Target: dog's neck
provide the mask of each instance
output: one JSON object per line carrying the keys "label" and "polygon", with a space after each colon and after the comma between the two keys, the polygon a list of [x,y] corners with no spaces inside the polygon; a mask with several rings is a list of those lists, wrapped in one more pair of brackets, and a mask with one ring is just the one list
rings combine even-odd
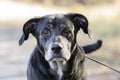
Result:
{"label": "dog's neck", "polygon": [[63,71],[65,70],[66,64],[65,62],[59,61],[54,61],[49,63],[51,68],[52,68],[52,70],[56,72],[58,74],[59,78],[59,80],[61,80],[61,79],[63,75]]}
{"label": "dog's neck", "polygon": [[[58,61],[51,61],[53,62],[49,62],[50,67],[55,73],[56,75],[56,72],[59,77],[58,80],[62,80],[61,79],[63,75],[63,71],[64,71],[66,66],[66,62],[62,61],[64,62]],[[38,48],[38,50],[43,56],[44,54],[44,50],[42,50]],[[38,47],[38,46],[37,45],[37,47]],[[37,49],[37,48],[36,47],[36,49]]]}
{"label": "dog's neck", "polygon": [[[84,64],[80,62],[83,61],[84,61],[83,58],[80,53],[84,53],[80,51],[82,50],[79,50],[78,48],[76,44],[71,52],[72,55],[71,56],[70,60],[69,60],[66,62],[56,61],[50,62],[44,61],[47,63],[48,63],[50,69],[51,67],[50,72],[51,73],[55,76],[56,76],[56,79],[54,80],[60,80],[64,78],[69,78],[70,76],[68,75],[72,75],[74,73],[75,76],[80,78],[79,75],[80,77],[83,73],[83,71],[79,71],[79,73],[78,73],[79,68],[83,68],[83,65],[82,67],[78,64],[76,64],[76,62],[77,60],[77,63],[81,63],[82,65]],[[41,53],[42,57],[43,55],[42,56],[43,52],[42,54],[41,51],[40,52],[38,48],[38,53]],[[80,66],[81,67],[76,67],[76,66]],[[78,68],[78,69],[74,69],[77,68]],[[82,49],[81,47],[80,49]],[[76,73],[77,71],[77,75]]]}

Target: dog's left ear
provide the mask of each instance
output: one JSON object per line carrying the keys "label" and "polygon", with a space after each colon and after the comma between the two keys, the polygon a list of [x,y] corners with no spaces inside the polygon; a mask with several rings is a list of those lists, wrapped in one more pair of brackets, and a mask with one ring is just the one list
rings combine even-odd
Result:
{"label": "dog's left ear", "polygon": [[19,45],[22,45],[24,41],[28,39],[30,33],[32,33],[33,36],[35,33],[36,25],[38,21],[39,23],[40,18],[33,18],[29,20],[24,24],[23,29],[23,34],[19,41]]}
{"label": "dog's left ear", "polygon": [[88,28],[88,24],[89,24],[87,19],[84,15],[76,13],[69,13],[66,15],[64,16],[67,16],[68,19],[70,19],[71,23],[72,21],[75,27],[75,35],[80,29],[81,28],[82,29],[84,33],[88,34],[90,38],[90,34],[91,34],[89,29]]}

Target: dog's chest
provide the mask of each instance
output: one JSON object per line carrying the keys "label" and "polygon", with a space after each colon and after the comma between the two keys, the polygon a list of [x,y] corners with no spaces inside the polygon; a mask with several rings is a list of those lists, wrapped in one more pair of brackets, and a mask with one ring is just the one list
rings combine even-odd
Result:
{"label": "dog's chest", "polygon": [[61,80],[61,79],[63,75],[63,65],[62,67],[60,63],[56,63],[58,64],[58,67],[57,72],[59,76],[59,80]]}
{"label": "dog's chest", "polygon": [[62,80],[61,79],[63,75],[63,71],[65,70],[65,67],[66,65],[59,61],[57,61],[50,64],[50,65],[53,70],[57,73],[59,77],[58,80]]}

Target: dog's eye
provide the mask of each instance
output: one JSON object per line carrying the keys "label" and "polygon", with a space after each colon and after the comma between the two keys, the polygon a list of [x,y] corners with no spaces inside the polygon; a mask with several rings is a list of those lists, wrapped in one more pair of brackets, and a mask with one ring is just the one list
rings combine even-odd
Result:
{"label": "dog's eye", "polygon": [[44,30],[43,30],[42,34],[47,35],[51,32],[47,29],[46,29]]}
{"label": "dog's eye", "polygon": [[66,28],[65,30],[64,28],[64,32],[69,34],[70,32],[71,34],[71,30]]}
{"label": "dog's eye", "polygon": [[71,30],[68,28],[66,28],[64,29],[62,34],[67,37],[70,37],[72,34]]}
{"label": "dog's eye", "polygon": [[48,34],[49,32],[50,31],[46,30],[45,29],[44,34]]}

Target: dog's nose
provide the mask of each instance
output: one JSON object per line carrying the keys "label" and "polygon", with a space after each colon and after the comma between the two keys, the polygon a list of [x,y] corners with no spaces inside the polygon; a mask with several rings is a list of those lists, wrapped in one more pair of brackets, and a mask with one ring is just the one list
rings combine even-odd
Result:
{"label": "dog's nose", "polygon": [[60,53],[61,49],[62,49],[61,46],[57,45],[55,45],[52,47],[52,51],[55,53]]}

